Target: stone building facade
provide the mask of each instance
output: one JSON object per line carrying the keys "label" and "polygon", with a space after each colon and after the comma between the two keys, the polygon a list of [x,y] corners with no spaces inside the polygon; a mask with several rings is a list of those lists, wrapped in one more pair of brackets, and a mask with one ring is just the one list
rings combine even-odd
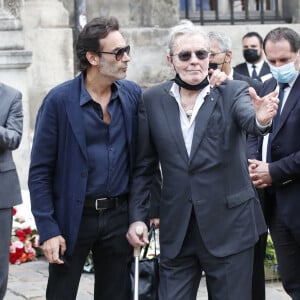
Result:
{"label": "stone building facade", "polygon": [[[168,28],[176,24],[182,17],[179,10],[179,0],[73,0],[0,0],[0,34],[2,41],[0,48],[0,80],[20,89],[24,96],[25,128],[20,150],[15,153],[23,189],[27,188],[27,175],[30,145],[34,128],[36,114],[43,98],[52,87],[66,80],[73,78],[77,73],[73,48],[77,32],[76,24],[78,13],[78,4],[84,4],[86,19],[88,20],[101,15],[112,15],[118,17],[122,29],[132,49],[131,55],[132,59],[130,63],[127,78],[133,80],[146,87],[170,78],[174,76],[173,70],[168,66],[166,59],[166,40],[168,32]],[[229,33],[233,41],[234,65],[242,60],[241,37],[248,31],[259,31],[263,36],[270,30],[280,24],[248,24],[244,23],[239,25],[221,25],[213,24],[204,26],[204,30],[217,30]],[[279,0],[281,5],[280,14],[290,16],[294,24],[283,24],[291,27],[300,32],[300,0],[291,0],[287,1]],[[226,1],[219,1],[225,6],[221,9],[226,12]]]}

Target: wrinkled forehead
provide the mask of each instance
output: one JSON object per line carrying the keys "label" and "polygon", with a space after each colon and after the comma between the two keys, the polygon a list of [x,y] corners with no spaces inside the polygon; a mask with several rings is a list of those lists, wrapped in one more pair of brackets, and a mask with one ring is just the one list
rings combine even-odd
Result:
{"label": "wrinkled forehead", "polygon": [[204,33],[192,33],[188,34],[182,34],[177,36],[174,41],[173,47],[173,51],[174,53],[182,51],[193,51],[197,50],[202,49],[209,51],[209,40]]}

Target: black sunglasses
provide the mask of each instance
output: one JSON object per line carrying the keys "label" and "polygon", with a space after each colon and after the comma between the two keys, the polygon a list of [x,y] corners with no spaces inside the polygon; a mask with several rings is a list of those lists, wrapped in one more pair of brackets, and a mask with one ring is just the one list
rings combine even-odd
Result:
{"label": "black sunglasses", "polygon": [[125,53],[128,55],[129,55],[130,51],[130,47],[129,45],[123,48],[118,49],[116,52],[112,52],[98,51],[98,54],[110,54],[115,55],[116,60],[119,61],[122,59]]}
{"label": "black sunglasses", "polygon": [[[190,51],[183,51],[176,54],[181,61],[189,61],[192,56],[192,52]],[[198,51],[194,51],[194,52],[198,59],[202,60],[207,58],[209,53],[208,51],[204,50],[196,50]]]}

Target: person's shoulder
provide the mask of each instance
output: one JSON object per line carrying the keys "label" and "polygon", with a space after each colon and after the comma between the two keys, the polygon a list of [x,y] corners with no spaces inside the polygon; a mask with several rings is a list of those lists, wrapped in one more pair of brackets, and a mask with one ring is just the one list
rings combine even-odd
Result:
{"label": "person's shoulder", "polygon": [[165,91],[169,92],[174,82],[170,80],[168,81],[167,81],[157,84],[151,86],[146,89],[145,89],[144,93],[145,95],[160,92]]}
{"label": "person's shoulder", "polygon": [[80,93],[80,85],[81,87],[80,80],[80,76],[78,76],[74,78],[63,82],[51,88],[48,92],[44,100],[47,101],[55,101],[53,100],[61,101],[61,99],[63,99],[67,97],[70,97],[70,95],[77,92]]}
{"label": "person's shoulder", "polygon": [[14,95],[20,95],[21,97],[21,92],[17,89],[9,85],[2,83],[0,83],[0,88],[4,93]]}
{"label": "person's shoulder", "polygon": [[224,86],[228,88],[236,90],[243,89],[246,87],[250,86],[249,85],[247,81],[241,79],[237,79],[231,80],[229,79],[224,82],[224,83],[220,85],[220,87]]}
{"label": "person's shoulder", "polygon": [[260,81],[239,73],[238,72],[234,72],[234,80],[241,80],[248,83],[249,85],[249,86],[253,87],[256,91],[258,93],[260,92],[260,88],[261,90],[263,84]]}
{"label": "person's shoulder", "polygon": [[[249,85],[247,82],[240,80],[232,80],[228,79],[221,84],[213,88],[212,93],[216,93],[219,94],[226,99],[230,99],[232,100],[238,95],[247,93],[249,89]],[[230,102],[232,101],[227,101]]]}
{"label": "person's shoulder", "polygon": [[141,87],[135,82],[130,80],[122,79],[124,80],[118,80],[114,83],[116,84],[118,88],[125,89],[131,91],[135,91],[139,92],[141,91]]}
{"label": "person's shoulder", "polygon": [[243,69],[247,66],[245,62],[238,64],[232,68],[236,69],[235,70]]}
{"label": "person's shoulder", "polygon": [[132,81],[123,79],[124,80],[119,80],[115,82],[115,84],[118,90],[119,96],[120,98],[128,104],[132,104],[130,106],[128,105],[128,108],[131,107],[137,107],[139,100],[140,98],[141,100],[142,91],[141,87],[136,83]]}
{"label": "person's shoulder", "polygon": [[51,88],[49,92],[53,93],[57,93],[65,91],[71,88],[74,84],[79,83],[79,77],[75,77],[75,78],[65,81],[57,85],[52,88]]}

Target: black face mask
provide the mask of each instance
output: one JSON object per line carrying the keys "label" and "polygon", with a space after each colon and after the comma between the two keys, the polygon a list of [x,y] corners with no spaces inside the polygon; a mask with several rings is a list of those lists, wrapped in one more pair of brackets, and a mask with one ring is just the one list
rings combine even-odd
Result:
{"label": "black face mask", "polygon": [[208,69],[210,70],[211,69],[215,70],[218,69],[218,65],[220,64],[214,63],[209,63],[209,65]]}
{"label": "black face mask", "polygon": [[260,57],[258,54],[258,50],[256,49],[246,49],[244,50],[243,51],[243,55],[245,59],[248,63],[254,63],[258,61]]}
{"label": "black face mask", "polygon": [[176,81],[174,82],[179,85],[179,86],[188,90],[200,90],[207,86],[209,84],[208,77],[206,77],[203,81],[198,84],[194,85],[191,85],[183,81],[179,76],[179,74],[176,74],[176,77],[172,80]]}

